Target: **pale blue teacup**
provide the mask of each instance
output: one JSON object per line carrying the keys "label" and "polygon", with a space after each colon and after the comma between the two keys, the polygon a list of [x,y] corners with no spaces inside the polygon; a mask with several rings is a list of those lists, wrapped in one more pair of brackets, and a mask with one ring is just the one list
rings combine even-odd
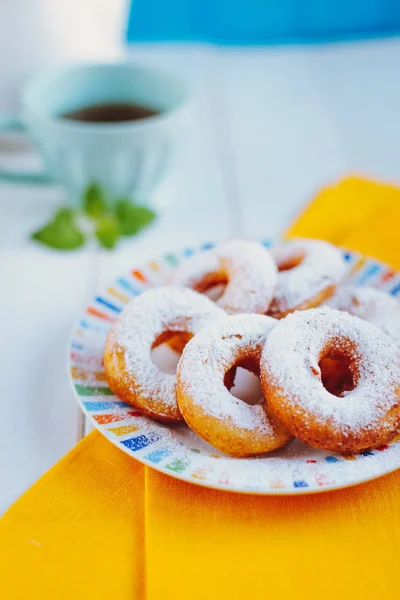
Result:
{"label": "pale blue teacup", "polygon": [[[79,65],[51,70],[37,76],[27,83],[23,89],[21,119],[0,120],[0,131],[27,129],[44,160],[46,173],[16,173],[0,172],[0,179],[34,183],[54,181],[65,187],[72,202],[77,203],[88,186],[93,183],[101,185],[111,198],[122,197],[132,197],[142,203],[149,203],[153,191],[167,173],[185,128],[188,103],[188,91],[185,84],[177,77],[151,68],[128,63],[107,63]],[[85,107],[112,103],[136,103],[155,110],[158,114],[144,119],[114,123],[97,123],[69,120],[61,117],[66,113]]]}

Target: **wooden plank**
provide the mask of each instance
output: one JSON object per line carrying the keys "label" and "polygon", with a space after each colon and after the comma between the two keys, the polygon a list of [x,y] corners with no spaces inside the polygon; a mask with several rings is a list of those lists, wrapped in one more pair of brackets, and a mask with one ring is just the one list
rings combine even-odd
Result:
{"label": "wooden plank", "polygon": [[5,249],[0,253],[0,278],[2,282],[2,293],[0,301],[0,329],[2,336],[0,355],[2,374],[0,381],[0,393],[2,400],[2,417],[0,423],[0,471],[2,475],[2,483],[0,491],[0,513],[77,442],[80,419],[80,414],[69,383],[66,364],[67,346],[71,330],[80,308],[87,298],[91,273],[91,259],[87,253],[62,255],[36,248],[21,249],[17,247]]}
{"label": "wooden plank", "polygon": [[315,76],[310,60],[312,50],[300,48],[292,49],[273,49],[221,50],[218,57],[220,75],[218,81],[223,99],[220,111],[225,114],[227,125],[226,135],[231,149],[231,171],[236,178],[244,233],[256,237],[269,237],[278,234],[303,203],[313,195],[319,187],[337,178],[349,168],[336,122],[321,100],[321,95],[315,84]]}
{"label": "wooden plank", "polygon": [[376,42],[367,42],[355,44],[328,45],[310,53],[309,62],[313,80],[325,109],[330,115],[341,141],[343,154],[349,167],[353,172],[399,184],[400,180],[399,157],[400,122],[398,117],[400,102],[400,89],[398,71],[400,60],[400,40],[395,38]]}

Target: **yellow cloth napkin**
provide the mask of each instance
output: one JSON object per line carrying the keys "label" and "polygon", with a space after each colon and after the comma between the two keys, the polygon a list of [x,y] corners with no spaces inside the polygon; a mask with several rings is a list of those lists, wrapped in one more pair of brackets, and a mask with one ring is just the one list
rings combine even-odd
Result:
{"label": "yellow cloth napkin", "polygon": [[[12,506],[0,522],[0,598],[7,600],[66,599],[127,600],[198,599],[263,600],[268,597],[306,599],[373,599],[397,595],[400,536],[400,471],[369,483],[339,491],[298,497],[256,497],[204,489],[164,476],[133,461],[95,432],[81,442]],[[286,234],[318,237],[373,255],[400,269],[400,258],[397,252],[398,227],[400,218],[400,190],[353,178],[323,191],[290,228]]]}

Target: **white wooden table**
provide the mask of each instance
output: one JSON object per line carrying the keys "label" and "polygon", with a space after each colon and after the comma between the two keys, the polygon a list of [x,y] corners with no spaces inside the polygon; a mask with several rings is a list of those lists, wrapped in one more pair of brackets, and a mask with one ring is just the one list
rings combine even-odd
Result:
{"label": "white wooden table", "polygon": [[[0,186],[0,334],[0,400],[0,511],[4,511],[13,501],[78,441],[82,434],[82,420],[67,380],[66,347],[70,329],[84,303],[103,285],[135,263],[173,248],[239,234],[264,237],[276,235],[318,188],[351,172],[400,183],[400,40],[319,47],[256,49],[219,49],[209,46],[140,46],[130,50],[133,59],[177,71],[192,84],[196,105],[186,144],[174,173],[157,194],[157,201],[169,205],[152,229],[112,253],[89,249],[61,255],[29,243],[29,232],[44,222],[63,198],[59,189]],[[21,164],[21,157],[3,143],[0,147],[0,164]]]}

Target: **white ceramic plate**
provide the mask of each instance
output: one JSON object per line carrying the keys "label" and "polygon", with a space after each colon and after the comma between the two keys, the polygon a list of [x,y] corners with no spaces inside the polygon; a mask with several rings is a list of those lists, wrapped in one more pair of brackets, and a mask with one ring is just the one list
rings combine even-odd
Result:
{"label": "white ceramic plate", "polygon": [[[79,403],[83,411],[93,424],[110,442],[141,462],[164,473],[189,482],[213,488],[247,493],[268,494],[300,494],[335,489],[370,480],[400,468],[400,442],[396,441],[389,445],[354,456],[343,456],[314,449],[296,440],[280,450],[258,458],[238,459],[227,457],[202,440],[184,424],[169,426],[152,421],[118,400],[107,386],[102,359],[107,332],[129,299],[150,287],[164,282],[178,263],[195,253],[207,250],[213,244],[206,244],[196,249],[186,249],[177,254],[167,254],[159,260],[149,262],[118,279],[87,307],[73,333],[70,351],[70,365],[71,380]],[[395,295],[400,294],[400,274],[383,264],[353,252],[343,251],[348,267],[348,279],[359,285],[370,285]]]}

